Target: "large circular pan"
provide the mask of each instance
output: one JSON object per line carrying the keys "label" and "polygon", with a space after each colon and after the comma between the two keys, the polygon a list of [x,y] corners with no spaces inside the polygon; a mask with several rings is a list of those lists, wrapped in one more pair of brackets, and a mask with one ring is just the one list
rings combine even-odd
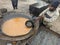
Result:
{"label": "large circular pan", "polygon": [[[34,33],[34,29],[39,29],[37,28],[40,26],[36,25],[35,26],[36,22],[34,23],[34,28],[31,29],[30,32],[24,35],[16,36],[9,36],[5,34],[4,33],[2,29],[1,27],[2,34],[1,32],[0,37],[1,35],[0,39],[13,41],[23,40],[28,38],[32,36]],[[7,21],[13,18],[19,17],[23,17],[27,19],[32,20],[32,17],[29,15],[25,15],[20,13],[14,12],[9,12],[5,14],[4,13],[3,20],[1,26]],[[37,25],[38,24],[40,23],[37,23]]]}
{"label": "large circular pan", "polygon": [[28,34],[31,30],[33,28],[30,28],[26,27],[25,23],[28,19],[29,21],[29,19],[22,17],[15,17],[17,18],[13,18],[8,20],[3,23],[1,29],[2,27],[2,32],[6,35],[16,37],[14,36],[19,36]]}

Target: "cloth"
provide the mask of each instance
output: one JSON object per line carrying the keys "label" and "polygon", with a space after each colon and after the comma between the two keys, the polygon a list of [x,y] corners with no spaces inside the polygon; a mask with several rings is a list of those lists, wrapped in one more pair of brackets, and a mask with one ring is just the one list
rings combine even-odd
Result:
{"label": "cloth", "polygon": [[[42,14],[41,12],[39,16],[44,15],[44,19],[43,23],[46,25],[50,25],[48,26],[52,25],[52,21],[53,23],[56,19],[57,21],[57,19],[59,16],[59,9],[60,11],[59,5],[54,12],[50,12],[49,9],[49,7],[43,11],[42,10]],[[51,18],[47,18],[45,14],[46,14]],[[46,5],[48,3],[43,4]],[[43,5],[42,3],[40,7]]]}

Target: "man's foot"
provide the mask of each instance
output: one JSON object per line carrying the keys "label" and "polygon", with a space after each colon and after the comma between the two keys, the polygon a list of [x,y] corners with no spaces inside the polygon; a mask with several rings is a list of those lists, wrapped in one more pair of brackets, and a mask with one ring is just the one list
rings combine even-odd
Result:
{"label": "man's foot", "polygon": [[19,8],[15,7],[14,6],[14,10]]}
{"label": "man's foot", "polygon": [[16,9],[18,9],[17,6]]}
{"label": "man's foot", "polygon": [[27,42],[26,45],[29,45]]}
{"label": "man's foot", "polygon": [[15,6],[13,9],[15,10]]}

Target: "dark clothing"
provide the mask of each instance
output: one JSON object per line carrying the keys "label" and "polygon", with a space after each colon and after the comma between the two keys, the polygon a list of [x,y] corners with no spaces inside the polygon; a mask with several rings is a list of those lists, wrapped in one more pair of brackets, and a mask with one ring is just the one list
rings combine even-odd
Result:
{"label": "dark clothing", "polygon": [[45,15],[46,18],[51,18],[46,12]]}
{"label": "dark clothing", "polygon": [[34,16],[38,17],[41,12],[48,8],[48,4],[47,6],[44,6],[40,8],[38,8],[32,5],[30,5],[29,10],[30,14],[33,14],[33,18]]}
{"label": "dark clothing", "polygon": [[12,1],[12,5],[14,9],[17,9],[18,4],[18,0],[10,0]]}

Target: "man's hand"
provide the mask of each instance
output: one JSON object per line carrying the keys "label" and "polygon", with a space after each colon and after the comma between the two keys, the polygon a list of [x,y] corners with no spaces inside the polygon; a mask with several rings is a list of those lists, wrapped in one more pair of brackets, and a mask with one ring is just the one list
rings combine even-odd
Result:
{"label": "man's hand", "polygon": [[43,15],[41,16],[40,16],[36,18],[35,17],[35,21],[37,21],[43,19],[44,19],[44,15]]}

